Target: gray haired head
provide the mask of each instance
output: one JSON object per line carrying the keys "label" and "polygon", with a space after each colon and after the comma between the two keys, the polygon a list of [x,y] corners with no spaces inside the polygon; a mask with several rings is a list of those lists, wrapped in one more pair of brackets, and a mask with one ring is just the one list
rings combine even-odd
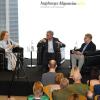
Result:
{"label": "gray haired head", "polygon": [[46,34],[50,33],[48,34],[54,35],[54,32],[50,30],[46,32],[48,33]]}

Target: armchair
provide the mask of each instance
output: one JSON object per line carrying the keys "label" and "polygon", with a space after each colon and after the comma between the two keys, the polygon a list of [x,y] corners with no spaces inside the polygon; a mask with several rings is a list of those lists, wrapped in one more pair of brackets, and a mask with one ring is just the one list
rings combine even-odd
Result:
{"label": "armchair", "polygon": [[[89,74],[90,75],[92,69],[95,67],[99,70],[100,70],[100,50],[96,50],[95,52],[85,52],[84,55],[84,63],[82,67],[81,72],[83,74],[87,74],[88,75]],[[72,50],[70,50],[70,54],[72,54]],[[70,61],[70,65],[72,65],[71,62],[71,58]]]}
{"label": "armchair", "polygon": [[4,69],[4,64],[5,54],[5,50],[2,48],[0,48],[0,70]]}
{"label": "armchair", "polygon": [[95,52],[88,52],[84,54],[85,59],[84,57],[84,63],[82,69],[82,73],[90,73],[93,68],[96,67],[99,71],[100,69],[100,50],[96,50]]}
{"label": "armchair", "polygon": [[[6,58],[5,57],[5,50],[2,48],[0,48],[0,70],[7,70],[8,59]],[[23,66],[23,48],[21,47],[17,47],[12,50],[14,53],[20,53],[20,59]]]}

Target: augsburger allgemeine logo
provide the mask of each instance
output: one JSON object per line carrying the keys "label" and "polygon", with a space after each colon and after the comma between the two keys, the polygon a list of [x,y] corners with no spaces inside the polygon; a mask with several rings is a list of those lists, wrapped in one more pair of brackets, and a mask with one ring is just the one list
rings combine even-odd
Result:
{"label": "augsburger allgemeine logo", "polygon": [[62,8],[68,5],[74,5],[72,6],[77,5],[84,5],[86,3],[84,1],[86,0],[75,0],[71,1],[71,0],[70,1],[66,0],[62,1],[54,1],[56,0],[50,1],[51,0],[47,1],[42,1],[40,2],[40,6],[44,8]]}

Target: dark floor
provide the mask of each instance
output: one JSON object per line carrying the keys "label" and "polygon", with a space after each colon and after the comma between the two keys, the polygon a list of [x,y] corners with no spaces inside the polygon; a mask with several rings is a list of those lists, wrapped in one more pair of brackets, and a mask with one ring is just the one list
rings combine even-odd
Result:
{"label": "dark floor", "polygon": [[[32,93],[32,86],[35,81],[41,80],[41,78],[43,71],[42,73],[42,68],[41,66],[37,66],[36,64],[36,60],[34,58],[33,63],[36,66],[34,67],[28,67],[26,66],[30,64],[30,59],[24,59],[24,63],[22,67],[23,68],[19,68],[22,70],[19,70],[19,73],[17,72],[18,73],[6,71],[0,71],[0,95],[28,95]],[[63,72],[65,76],[68,76],[70,71],[69,66],[70,62],[69,64],[69,60],[66,60],[62,65],[60,70],[57,72]]]}

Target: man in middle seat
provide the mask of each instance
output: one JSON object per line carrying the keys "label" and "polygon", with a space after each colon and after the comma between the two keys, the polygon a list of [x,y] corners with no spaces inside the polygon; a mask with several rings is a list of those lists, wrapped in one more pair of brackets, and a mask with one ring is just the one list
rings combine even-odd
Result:
{"label": "man in middle seat", "polygon": [[61,69],[60,65],[61,67],[61,47],[65,47],[65,43],[64,45],[63,43],[59,41],[59,39],[54,37],[54,35],[53,31],[47,31],[46,36],[46,38],[44,38],[38,42],[37,47],[39,48],[43,48],[41,50],[42,54],[40,53],[41,56],[37,58],[39,58],[40,59],[41,57],[41,61],[42,67],[44,72],[45,70],[47,73],[48,69],[48,64],[49,60],[54,59],[56,60],[57,66],[57,70]]}

